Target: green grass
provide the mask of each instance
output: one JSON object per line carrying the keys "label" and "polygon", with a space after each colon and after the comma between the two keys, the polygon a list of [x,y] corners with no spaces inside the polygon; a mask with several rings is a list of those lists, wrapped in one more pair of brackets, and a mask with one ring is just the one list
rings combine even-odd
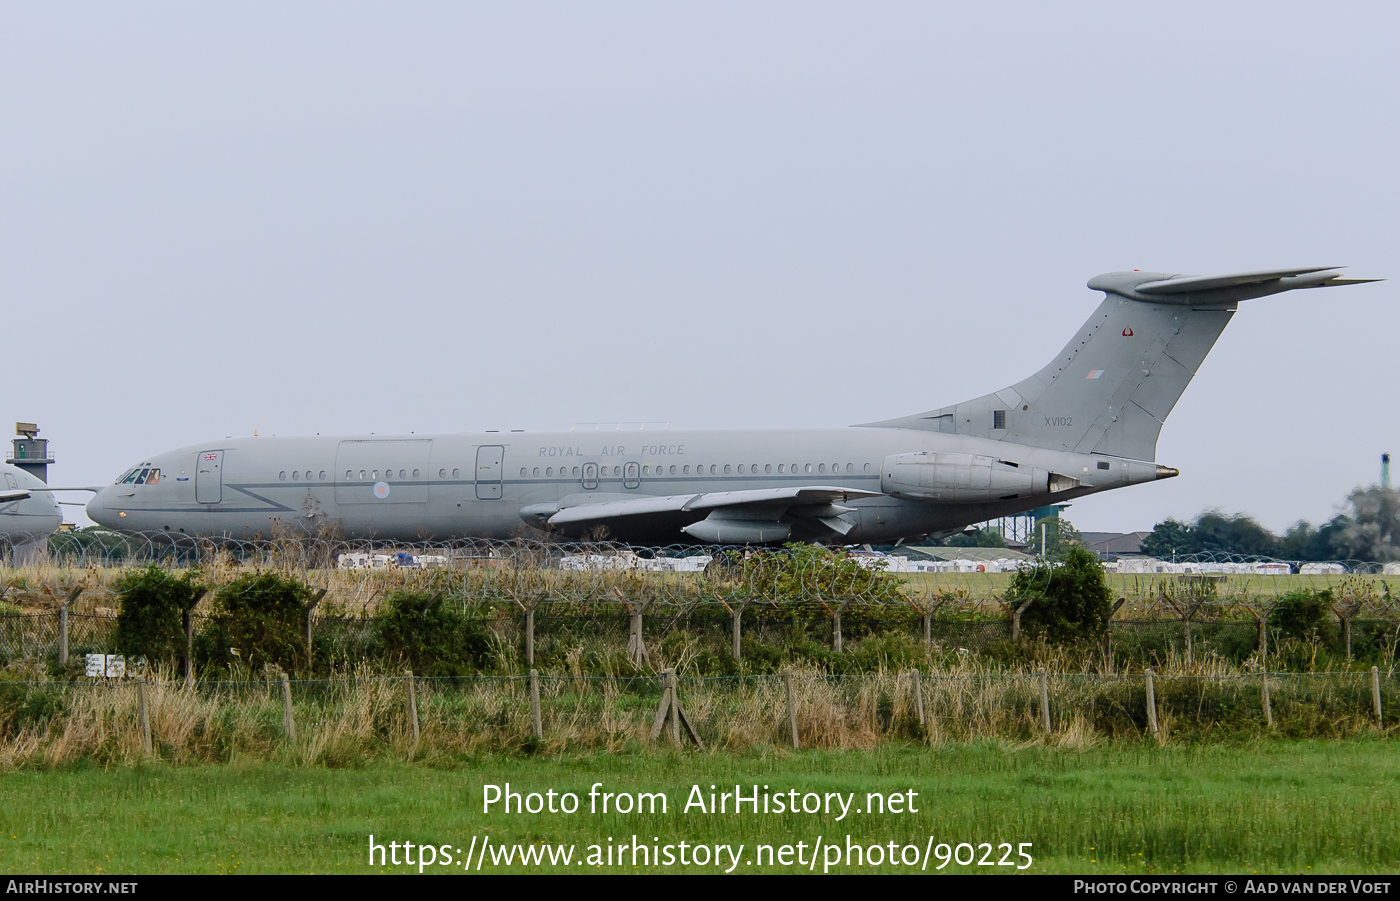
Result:
{"label": "green grass", "polygon": [[[0,774],[0,869],[7,873],[70,873],[367,872],[368,837],[468,849],[473,836],[490,835],[492,843],[578,843],[580,856],[588,844],[630,839],[745,844],[737,871],[750,871],[754,845],[817,840],[926,846],[930,834],[939,842],[1032,842],[1033,872],[1116,873],[1395,873],[1400,866],[1400,783],[1393,744],[1383,740],[1267,742],[1171,748],[1124,744],[1080,753],[989,743],[857,752],[764,753],[747,756],[657,752],[544,759],[493,757],[438,768],[377,762],[362,769],[323,769],[258,763],[172,768],[161,765],[105,771],[90,767]],[[865,806],[865,792],[918,792],[916,814],[856,815],[713,815],[680,812],[692,785],[730,787],[736,782],[780,791],[856,792],[854,808]],[[482,785],[509,782],[515,790],[577,792],[583,803],[578,815],[482,813]],[[671,802],[670,813],[588,815],[587,791],[597,781],[608,791],[665,791]],[[1017,872],[1010,867],[952,867],[943,872]],[[655,871],[676,873],[717,868],[672,866]],[[461,873],[461,867],[431,866],[430,871]],[[634,872],[630,861],[603,870]],[[568,872],[598,871],[575,863]]]}

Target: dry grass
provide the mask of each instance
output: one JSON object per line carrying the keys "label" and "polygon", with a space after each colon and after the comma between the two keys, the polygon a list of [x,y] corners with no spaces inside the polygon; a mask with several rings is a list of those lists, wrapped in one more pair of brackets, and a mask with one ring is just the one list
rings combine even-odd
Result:
{"label": "dry grass", "polygon": [[[805,748],[872,749],[887,743],[939,744],[984,739],[1085,751],[1112,740],[1174,742],[1265,735],[1257,679],[1202,665],[1157,675],[1159,733],[1146,736],[1145,693],[1141,677],[1057,675],[1048,678],[1053,731],[1041,730],[1038,675],[1028,669],[992,669],[972,659],[921,674],[922,724],[912,674],[888,672],[842,678],[805,668],[770,677],[681,679],[681,697],[689,717],[711,750],[740,752],[790,747],[785,679],[791,680],[800,745]],[[542,677],[543,740],[531,736],[527,679],[485,678],[462,683],[415,681],[421,735],[415,746],[408,717],[406,680],[357,673],[340,678],[292,683],[296,739],[284,735],[280,686],[273,678],[194,685],[154,672],[145,686],[155,756],[176,764],[270,758],[297,765],[342,766],[373,758],[449,759],[487,754],[558,753],[581,750],[617,751],[648,745],[661,684],[655,677]],[[0,739],[0,770],[62,766],[84,758],[105,766],[133,765],[146,756],[139,725],[137,684],[6,683],[4,700],[45,712],[12,718]],[[1374,733],[1368,682],[1352,673],[1312,676],[1269,676],[1275,719],[1284,734],[1325,738]],[[1392,706],[1395,686],[1386,684]]]}

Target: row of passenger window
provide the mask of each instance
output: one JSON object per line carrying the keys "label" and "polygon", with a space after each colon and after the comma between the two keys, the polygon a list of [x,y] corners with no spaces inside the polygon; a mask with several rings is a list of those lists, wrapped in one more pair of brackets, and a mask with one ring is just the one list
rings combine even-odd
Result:
{"label": "row of passenger window", "polygon": [[[672,464],[668,467],[664,465],[643,465],[640,472],[642,476],[681,475],[708,475],[732,474],[736,468],[738,474],[760,474],[760,464],[709,464],[707,473],[706,465]],[[828,463],[776,464],[776,474],[828,474]],[[160,480],[159,469],[135,470],[122,479],[121,483],[154,484]],[[278,480],[307,481],[326,481],[328,472],[322,469],[318,474],[311,471],[281,471]],[[345,470],[345,481],[379,481],[380,470]],[[383,471],[384,479],[421,479],[421,470],[401,468],[397,470],[387,469]],[[554,477],[555,467],[522,467],[519,474],[523,477]],[[558,469],[558,476],[582,476],[581,466],[566,467],[561,465]],[[611,476],[618,477],[623,476],[623,466],[611,466]],[[762,464],[762,474],[774,474],[775,464]],[[833,475],[843,472],[842,464],[832,463],[829,470]],[[856,473],[856,464],[845,463],[844,473]],[[599,476],[609,476],[609,466],[599,466]],[[443,468],[439,470],[439,478],[448,478],[448,470]],[[451,478],[460,478],[460,470],[455,468],[451,470]],[[865,463],[862,471],[869,474],[872,470],[871,464]]]}
{"label": "row of passenger window", "polygon": [[[641,467],[641,475],[692,475],[692,465],[672,464],[668,467],[663,465],[645,465]],[[828,473],[828,465],[824,463],[812,464],[794,464],[776,464],[776,474],[823,473]],[[554,467],[522,467],[519,474],[523,477],[552,477],[555,473]],[[710,464],[707,469],[709,475],[732,474],[734,467],[730,464]],[[737,464],[737,474],[760,474],[760,464]],[[570,472],[570,467],[559,467],[558,474],[562,476],[581,476],[581,468],[575,465]],[[697,465],[693,467],[695,475],[707,475],[706,465]],[[774,474],[775,464],[764,464],[761,471],[765,474]],[[623,474],[623,466],[611,466],[611,475],[617,477]],[[835,474],[843,472],[841,463],[832,463],[829,471]],[[855,464],[845,463],[844,473],[856,473]],[[609,466],[599,466],[599,476],[609,476]],[[871,464],[865,463],[862,471],[869,474],[872,470]]]}

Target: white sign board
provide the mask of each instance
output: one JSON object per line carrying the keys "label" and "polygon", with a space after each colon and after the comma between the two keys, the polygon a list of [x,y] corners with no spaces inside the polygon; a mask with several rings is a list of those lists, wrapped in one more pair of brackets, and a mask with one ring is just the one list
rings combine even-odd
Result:
{"label": "white sign board", "polygon": [[85,674],[92,678],[120,678],[125,676],[125,661],[124,656],[95,654],[89,654],[85,656],[86,666]]}

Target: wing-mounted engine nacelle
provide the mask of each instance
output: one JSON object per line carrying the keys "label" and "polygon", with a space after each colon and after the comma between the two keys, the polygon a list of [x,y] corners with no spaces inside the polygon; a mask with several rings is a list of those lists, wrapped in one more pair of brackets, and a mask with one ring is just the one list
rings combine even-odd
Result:
{"label": "wing-mounted engine nacelle", "polygon": [[984,503],[1028,497],[1043,496],[1078,487],[1082,483],[1076,478],[988,456],[957,453],[934,453],[921,452],[891,455],[884,460],[881,469],[881,487],[884,494],[907,499],[945,503]]}

